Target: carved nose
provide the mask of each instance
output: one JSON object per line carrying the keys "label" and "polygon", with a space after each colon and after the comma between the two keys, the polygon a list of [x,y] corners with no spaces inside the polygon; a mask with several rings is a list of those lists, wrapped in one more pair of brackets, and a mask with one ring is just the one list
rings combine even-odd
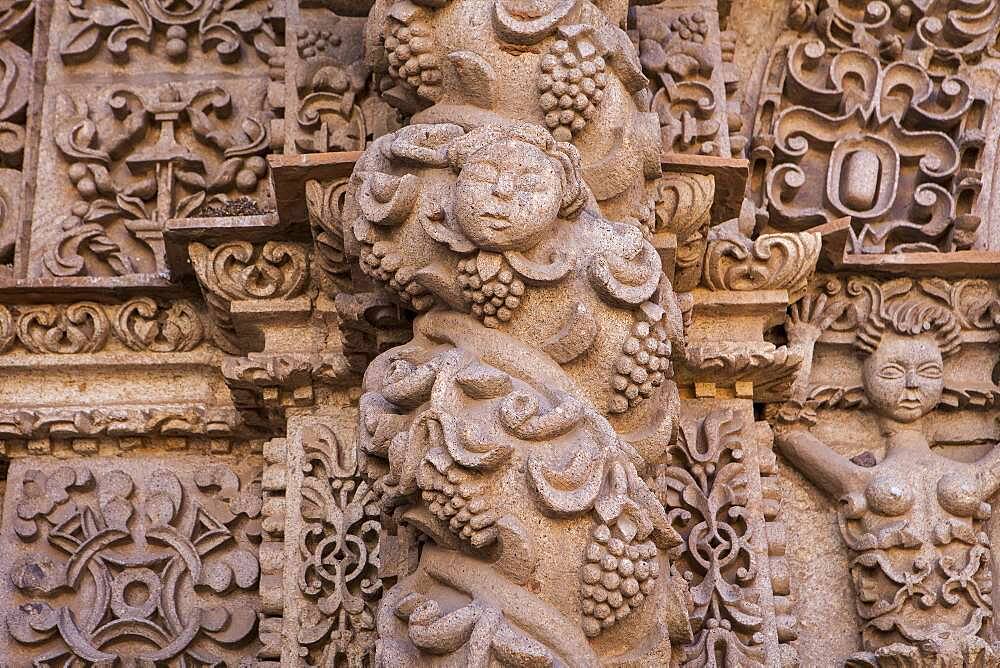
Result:
{"label": "carved nose", "polygon": [[905,381],[906,379],[906,388],[913,388],[917,386],[917,374],[915,370],[911,369],[906,372]]}
{"label": "carved nose", "polygon": [[512,179],[505,175],[500,175],[495,186],[494,185],[493,193],[496,197],[507,200],[511,199],[514,192]]}

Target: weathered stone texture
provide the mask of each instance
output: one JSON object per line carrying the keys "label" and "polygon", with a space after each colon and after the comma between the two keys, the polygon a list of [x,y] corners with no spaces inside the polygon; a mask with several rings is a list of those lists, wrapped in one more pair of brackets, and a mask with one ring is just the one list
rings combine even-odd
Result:
{"label": "weathered stone texture", "polygon": [[1000,539],[990,505],[1000,484],[998,457],[1000,220],[995,213],[1000,11],[996,2],[785,0],[9,0],[0,13],[0,666],[652,666],[998,666],[991,569]]}

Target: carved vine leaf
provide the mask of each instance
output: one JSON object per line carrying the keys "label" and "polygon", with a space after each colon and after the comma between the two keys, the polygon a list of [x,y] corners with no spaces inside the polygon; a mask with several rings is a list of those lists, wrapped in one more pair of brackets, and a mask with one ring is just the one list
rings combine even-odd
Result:
{"label": "carved vine leaf", "polygon": [[[14,642],[33,645],[36,661],[119,662],[121,639],[134,637],[136,628],[155,628],[157,633],[144,633],[149,661],[217,662],[218,652],[249,638],[257,622],[254,609],[225,600],[230,591],[254,589],[260,572],[256,552],[249,538],[261,509],[259,485],[246,482],[226,465],[216,464],[187,477],[155,466],[140,477],[124,464],[94,472],[81,465],[26,471],[18,493],[14,533],[23,541],[32,541],[34,548],[10,565],[9,577],[22,604],[13,609],[7,623]],[[149,592],[145,598],[124,597],[125,588]],[[128,548],[143,559],[120,559],[118,551]]]}

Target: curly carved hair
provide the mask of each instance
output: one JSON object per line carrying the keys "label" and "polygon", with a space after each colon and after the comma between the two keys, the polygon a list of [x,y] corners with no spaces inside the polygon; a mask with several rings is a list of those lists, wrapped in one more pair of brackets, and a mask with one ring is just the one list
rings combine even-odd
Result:
{"label": "curly carved hair", "polygon": [[867,356],[873,354],[887,329],[904,336],[915,336],[925,333],[931,333],[939,346],[943,357],[947,357],[957,352],[961,345],[961,332],[960,325],[953,313],[947,308],[910,299],[888,304],[882,309],[874,309],[870,316],[858,328],[854,343],[855,349]]}
{"label": "curly carved hair", "polygon": [[556,141],[549,132],[542,127],[524,123],[517,123],[509,125],[490,125],[477,128],[452,141],[448,148],[448,161],[454,171],[459,172],[475,154],[491,145],[505,141],[513,141],[525,143],[538,148],[550,159],[560,177],[562,198],[559,214],[561,218],[575,218],[587,202],[590,194],[580,171],[580,156],[578,151],[572,144]]}

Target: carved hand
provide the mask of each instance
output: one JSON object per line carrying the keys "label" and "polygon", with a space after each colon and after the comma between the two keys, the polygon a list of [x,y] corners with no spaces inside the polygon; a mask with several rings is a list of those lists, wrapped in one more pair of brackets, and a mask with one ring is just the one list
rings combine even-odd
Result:
{"label": "carved hand", "polygon": [[827,295],[821,294],[815,297],[808,295],[791,307],[789,319],[785,326],[790,346],[811,348],[822,333],[838,318],[842,315],[847,306],[847,302],[842,300],[829,301]]}

